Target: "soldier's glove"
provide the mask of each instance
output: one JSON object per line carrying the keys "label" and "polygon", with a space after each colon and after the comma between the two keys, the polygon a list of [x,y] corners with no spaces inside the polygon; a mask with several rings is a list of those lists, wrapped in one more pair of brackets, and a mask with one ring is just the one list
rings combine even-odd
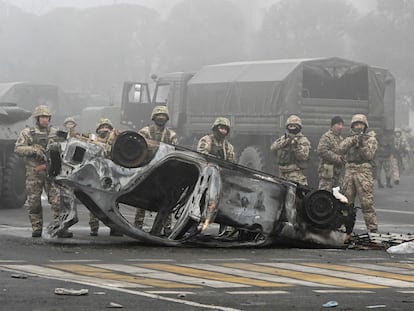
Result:
{"label": "soldier's glove", "polygon": [[45,163],[47,162],[47,158],[45,152],[39,149],[40,148],[35,148],[34,156],[33,156],[36,160],[40,162]]}

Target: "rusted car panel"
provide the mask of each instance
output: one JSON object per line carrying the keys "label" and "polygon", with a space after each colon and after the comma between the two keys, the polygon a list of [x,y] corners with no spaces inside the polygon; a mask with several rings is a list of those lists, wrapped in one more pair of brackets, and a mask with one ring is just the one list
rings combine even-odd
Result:
{"label": "rusted car panel", "polygon": [[[151,141],[146,142],[143,137],[134,132],[124,132],[115,140],[111,152],[113,161],[104,156],[107,150],[99,144],[72,138],[66,143],[60,159],[61,172],[56,181],[67,189],[72,189],[77,198],[105,224],[129,236],[145,242],[167,245],[243,246],[267,246],[276,244],[297,245],[320,247],[344,247],[347,239],[353,228],[355,221],[355,207],[340,202],[327,191],[313,191],[286,180],[180,147]],[[131,214],[135,214],[135,208],[141,208],[156,216],[149,227],[142,230],[135,227]],[[217,223],[231,227],[233,232],[225,236],[219,236]],[[169,214],[173,215],[171,232],[164,230],[164,224]],[[77,214],[70,210],[66,212],[65,222],[72,224],[66,215]],[[50,229],[52,236],[65,225]],[[129,215],[123,212],[125,208],[129,211]],[[73,203],[70,209],[76,208]]]}

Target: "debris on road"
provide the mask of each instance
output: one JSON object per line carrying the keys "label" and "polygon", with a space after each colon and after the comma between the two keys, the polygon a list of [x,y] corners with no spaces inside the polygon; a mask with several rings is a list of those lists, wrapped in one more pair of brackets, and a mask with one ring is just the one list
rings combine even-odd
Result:
{"label": "debris on road", "polygon": [[123,305],[113,302],[110,302],[107,306],[107,308],[123,308]]}
{"label": "debris on road", "polygon": [[404,242],[398,245],[392,246],[387,249],[387,253],[394,254],[407,254],[414,253],[414,241],[409,241],[411,242]]}
{"label": "debris on road", "polygon": [[[348,248],[353,249],[364,250],[368,249],[372,250],[374,249],[383,250],[387,250],[394,246],[397,246],[403,243],[409,242],[414,240],[414,235],[409,233],[410,234],[390,233],[364,233],[366,234],[355,235],[351,236],[350,241]],[[414,251],[414,244],[413,246],[413,253]]]}
{"label": "debris on road", "polygon": [[23,274],[12,274],[11,276],[12,278],[23,279],[27,279],[28,277],[27,275]]}
{"label": "debris on road", "polygon": [[326,308],[330,308],[338,306],[338,302],[336,301],[329,301],[324,304],[322,306]]}
{"label": "debris on road", "polygon": [[58,295],[69,295],[76,296],[87,295],[89,291],[87,290],[89,289],[78,289],[80,290],[75,289],[57,288],[56,287],[54,293]]}

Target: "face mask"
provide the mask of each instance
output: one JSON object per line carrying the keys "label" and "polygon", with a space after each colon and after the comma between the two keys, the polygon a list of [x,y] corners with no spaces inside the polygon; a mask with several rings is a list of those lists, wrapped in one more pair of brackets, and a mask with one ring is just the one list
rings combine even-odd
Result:
{"label": "face mask", "polygon": [[109,132],[110,131],[100,131],[98,134],[99,137],[102,138],[106,138],[108,136]]}
{"label": "face mask", "polygon": [[155,118],[154,121],[156,125],[162,127],[167,123],[167,119],[165,118]]}
{"label": "face mask", "polygon": [[299,127],[295,127],[294,129],[287,129],[287,132],[294,135],[298,134],[301,130]]}

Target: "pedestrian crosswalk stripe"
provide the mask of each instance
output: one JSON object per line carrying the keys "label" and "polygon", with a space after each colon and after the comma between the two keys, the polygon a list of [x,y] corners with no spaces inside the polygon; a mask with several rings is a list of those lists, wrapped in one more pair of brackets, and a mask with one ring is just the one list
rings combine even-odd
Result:
{"label": "pedestrian crosswalk stripe", "polygon": [[[410,275],[406,275],[393,273],[382,271],[377,271],[369,269],[365,269],[361,268],[342,265],[329,264],[319,263],[306,263],[305,265],[314,267],[318,267],[323,268],[339,271],[355,273],[371,276],[381,277],[384,278],[400,280],[410,282],[414,282],[414,276]],[[410,283],[412,285],[408,287],[414,287],[414,283]]]}
{"label": "pedestrian crosswalk stripe", "polygon": [[238,263],[224,264],[224,265],[245,270],[252,271],[281,276],[308,281],[319,284],[330,285],[336,287],[359,288],[378,288],[378,286],[366,283],[353,281],[336,277],[328,276],[315,273],[295,271],[274,267],[260,266],[261,265]]}
{"label": "pedestrian crosswalk stripe", "polygon": [[298,271],[307,272],[337,277],[345,279],[350,279],[356,281],[368,283],[378,286],[379,288],[384,287],[413,287],[413,283],[384,278],[377,276],[364,275],[360,273],[352,273],[343,271],[339,274],[338,272],[333,269],[330,269],[323,265],[320,267],[316,264],[311,263],[309,264],[304,263],[300,264],[278,263],[263,263],[263,265]]}
{"label": "pedestrian crosswalk stripe", "polygon": [[414,268],[414,264],[408,263],[383,263],[384,265],[389,266],[398,267],[406,269],[413,270]]}
{"label": "pedestrian crosswalk stripe", "polygon": [[[410,275],[414,276],[414,271],[412,270],[402,268],[398,267],[390,266],[377,265],[373,264],[365,264],[359,263],[358,266],[359,268],[375,270],[379,271],[383,271],[397,274],[397,275],[401,274],[406,275]],[[349,266],[350,266],[350,264],[346,264]]]}
{"label": "pedestrian crosswalk stripe", "polygon": [[236,263],[229,263],[228,265],[229,267],[213,265],[203,264],[195,264],[185,265],[190,267],[197,268],[220,273],[225,273],[253,278],[267,281],[276,282],[287,283],[287,286],[298,285],[314,287],[335,287],[333,286],[323,285],[315,282],[296,279],[289,277],[277,276],[269,274],[259,272],[255,272],[241,269],[236,269]]}
{"label": "pedestrian crosswalk stripe", "polygon": [[233,283],[237,283],[246,285],[262,287],[277,287],[292,286],[289,284],[274,282],[270,282],[251,278],[247,277],[242,277],[229,274],[220,273],[216,273],[208,270],[199,269],[190,267],[192,265],[182,265],[184,266],[161,264],[157,264],[143,264],[139,266],[151,269],[160,270],[179,274],[213,280]]}
{"label": "pedestrian crosswalk stripe", "polygon": [[112,270],[104,269],[86,265],[66,264],[60,264],[58,265],[48,265],[48,266],[59,270],[68,271],[80,275],[92,276],[101,278],[114,280],[127,282],[131,283],[151,286],[155,287],[168,288],[199,288],[199,286],[190,285],[186,284],[167,281],[163,280],[151,279],[143,277],[131,276],[131,275],[115,273]]}
{"label": "pedestrian crosswalk stripe", "polygon": [[207,279],[175,274],[173,273],[145,268],[135,266],[116,264],[94,264],[95,267],[109,269],[123,272],[131,274],[140,276],[144,276],[148,278],[152,278],[166,280],[202,286],[207,286],[215,288],[232,288],[249,287],[251,286],[241,284],[212,280]]}
{"label": "pedestrian crosswalk stripe", "polygon": [[147,288],[151,286],[115,280],[110,280],[93,276],[88,276],[78,275],[71,273],[41,266],[33,265],[4,265],[0,267],[12,270],[32,274],[37,275],[48,278],[69,281],[85,284],[100,286],[106,286],[116,288]]}
{"label": "pedestrian crosswalk stripe", "polygon": [[225,293],[236,295],[266,295],[283,294],[289,294],[289,292],[287,291],[278,290],[276,291],[228,291]]}

